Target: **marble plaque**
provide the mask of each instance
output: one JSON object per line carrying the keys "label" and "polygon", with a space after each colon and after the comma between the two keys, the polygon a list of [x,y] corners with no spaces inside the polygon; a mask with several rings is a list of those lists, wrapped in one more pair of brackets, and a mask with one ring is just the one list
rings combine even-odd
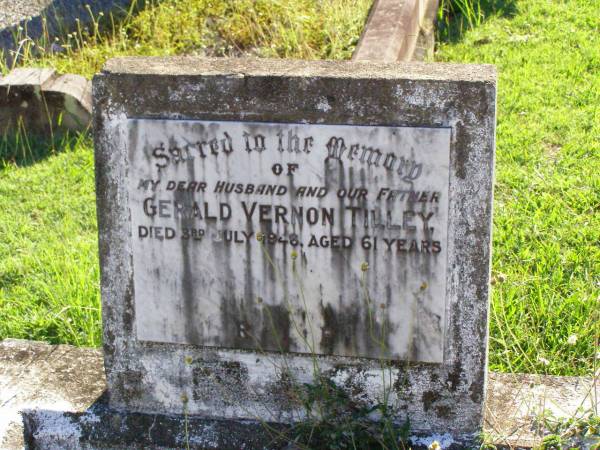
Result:
{"label": "marble plaque", "polygon": [[217,347],[378,358],[384,356],[396,359],[443,363],[446,301],[450,128],[438,128],[134,119],[128,119],[128,190],[131,220],[136,330],[138,340]]}

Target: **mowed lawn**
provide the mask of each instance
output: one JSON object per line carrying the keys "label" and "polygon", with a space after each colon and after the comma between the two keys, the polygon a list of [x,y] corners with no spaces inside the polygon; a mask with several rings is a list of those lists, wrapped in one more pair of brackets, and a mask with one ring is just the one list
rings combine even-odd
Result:
{"label": "mowed lawn", "polygon": [[[493,370],[571,375],[589,374],[593,371],[600,328],[600,37],[597,0],[560,1],[526,0],[515,2],[498,0],[480,25],[459,35],[452,33],[439,47],[435,59],[441,61],[493,63],[499,70],[496,185],[494,223],[493,291],[491,317],[490,365]],[[40,157],[33,157],[41,146],[21,141],[0,144],[0,338],[14,337],[93,346],[101,344],[101,332],[92,146],[89,136],[64,140]],[[363,26],[371,1],[332,0],[324,1],[239,1],[224,7],[222,2],[170,0],[151,7],[127,19],[125,31],[66,38],[72,49],[61,55],[46,55],[30,63],[91,76],[107,57],[125,54],[203,54],[336,59],[349,59]]]}
{"label": "mowed lawn", "polygon": [[600,34],[598,17],[600,4],[597,0],[552,1],[544,0],[523,0],[518,2],[495,1],[504,10],[490,16],[479,26],[463,34],[458,42],[442,43],[436,55],[436,61],[491,63],[496,65],[499,73],[498,92],[496,168],[493,250],[493,281],[489,360],[493,370],[562,374],[591,374],[600,332]]}

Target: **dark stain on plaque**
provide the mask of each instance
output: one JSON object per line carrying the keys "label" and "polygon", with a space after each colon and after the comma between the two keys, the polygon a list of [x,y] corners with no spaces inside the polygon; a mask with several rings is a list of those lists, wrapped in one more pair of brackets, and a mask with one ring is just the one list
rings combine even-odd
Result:
{"label": "dark stain on plaque", "polygon": [[220,300],[220,315],[223,334],[221,344],[226,347],[272,351],[290,351],[291,344],[290,335],[291,322],[289,312],[284,305],[268,305],[260,298],[255,301],[227,297]]}
{"label": "dark stain on plaque", "polygon": [[361,354],[378,355],[382,357],[388,357],[390,326],[385,326],[376,319],[374,310],[370,313],[355,302],[337,309],[330,304],[321,304],[321,312],[323,319],[323,325],[321,329],[320,349],[322,353],[333,355],[344,355]]}
{"label": "dark stain on plaque", "polygon": [[[187,342],[198,344],[202,344],[203,334],[203,328],[202,323],[197,320],[196,303],[196,293],[194,287],[194,262],[188,245],[181,245],[183,267],[182,282],[183,306],[185,313],[185,318],[184,331]],[[175,191],[175,200],[183,204],[190,204],[193,200],[192,193]],[[194,223],[192,217],[182,217],[180,223],[181,229],[194,227]],[[188,179],[195,180],[195,170],[193,164],[187,164]]]}
{"label": "dark stain on plaque", "polygon": [[[261,332],[261,343],[263,348],[273,350],[290,351],[290,323],[289,312],[284,305],[266,305],[262,308],[263,316],[263,324]],[[266,324],[264,319],[268,319]]]}

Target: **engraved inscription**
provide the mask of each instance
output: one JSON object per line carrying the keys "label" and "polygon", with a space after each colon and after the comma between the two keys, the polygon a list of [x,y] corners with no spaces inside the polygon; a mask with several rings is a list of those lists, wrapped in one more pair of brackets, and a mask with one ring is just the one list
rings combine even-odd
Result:
{"label": "engraved inscription", "polygon": [[132,224],[136,327],[138,340],[272,351],[285,351],[433,362],[442,363],[445,317],[447,232],[450,128],[434,128],[130,119],[128,188]]}

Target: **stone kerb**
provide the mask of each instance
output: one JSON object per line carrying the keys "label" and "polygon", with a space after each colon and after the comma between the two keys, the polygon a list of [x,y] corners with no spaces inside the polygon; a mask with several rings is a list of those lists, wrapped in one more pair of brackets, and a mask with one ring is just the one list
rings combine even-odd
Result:
{"label": "stone kerb", "polygon": [[433,52],[434,42],[433,26],[440,0],[376,0],[372,7],[364,30],[351,59],[358,61],[403,62],[414,60],[423,60]]}
{"label": "stone kerb", "polygon": [[71,74],[59,75],[52,69],[19,68],[0,78],[0,115],[1,133],[20,130],[27,132],[40,133],[49,135],[52,131],[62,129],[82,131],[88,129],[91,119],[91,83],[83,77]]}

